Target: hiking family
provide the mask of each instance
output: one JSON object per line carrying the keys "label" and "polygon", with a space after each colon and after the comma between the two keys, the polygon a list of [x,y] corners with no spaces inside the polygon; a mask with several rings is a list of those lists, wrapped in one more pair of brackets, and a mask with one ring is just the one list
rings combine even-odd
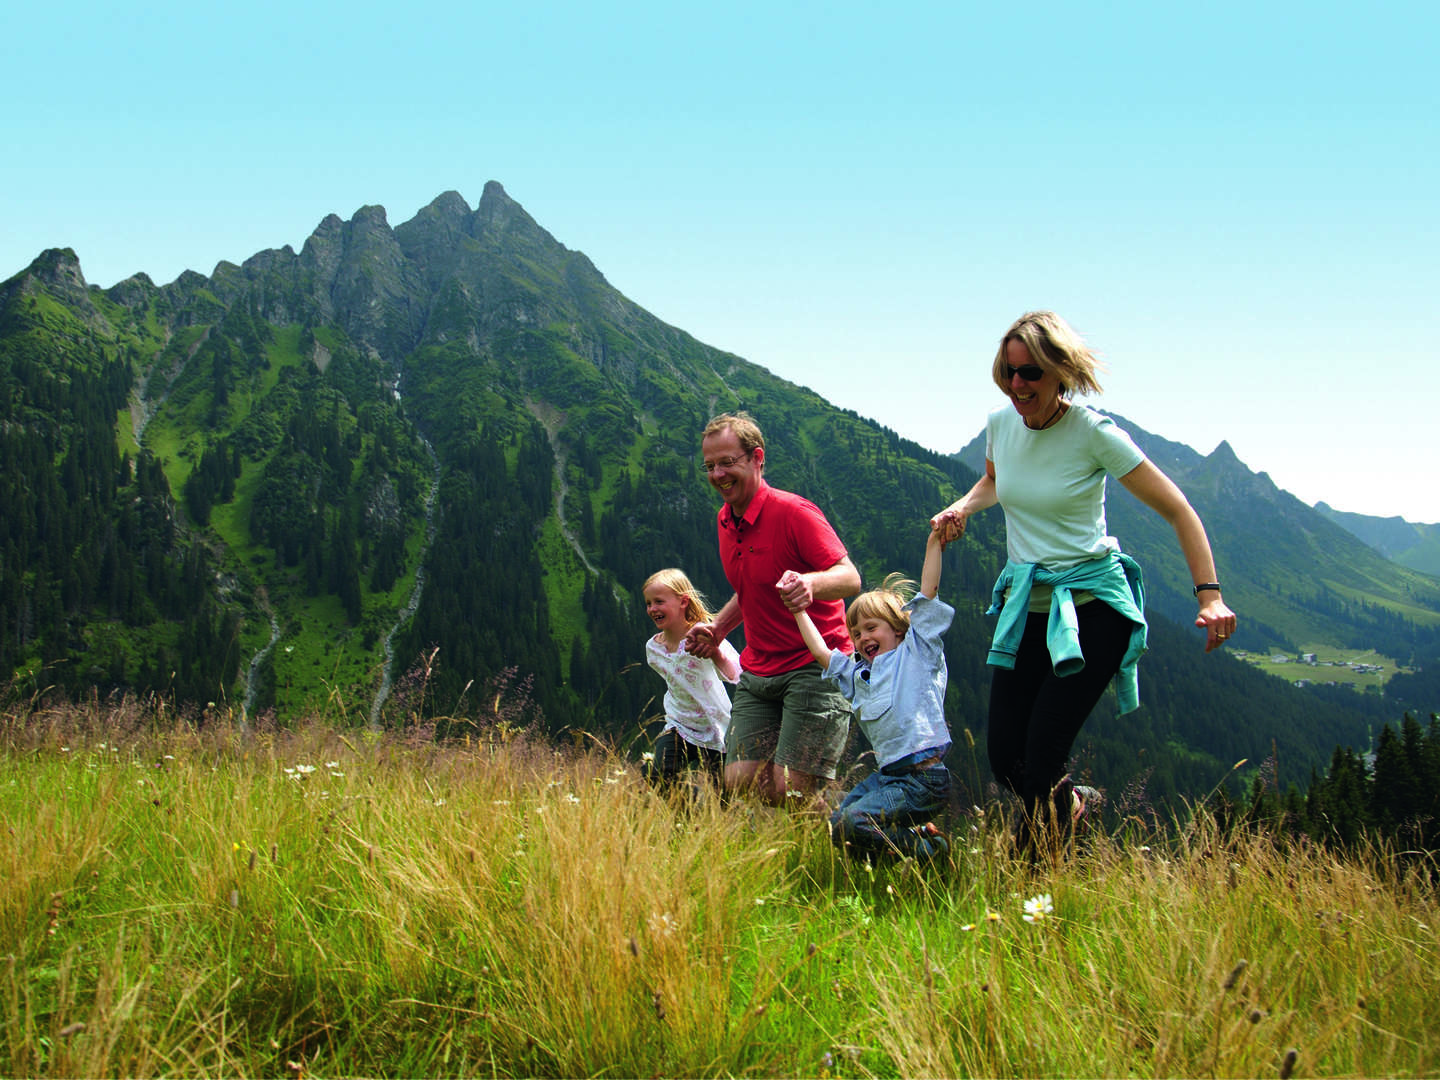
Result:
{"label": "hiking family", "polygon": [[[729,791],[746,791],[769,803],[823,806],[819,789],[836,777],[853,712],[874,753],[874,769],[828,814],[833,842],[854,851],[935,859],[949,848],[934,820],[950,800],[949,735],[943,709],[948,674],[942,640],[955,610],[938,597],[943,549],[964,536],[970,516],[999,503],[1004,513],[1008,561],[994,584],[987,615],[997,617],[987,661],[992,670],[986,749],[994,777],[1021,800],[1016,849],[1033,855],[1066,833],[1094,793],[1075,785],[1065,769],[1084,721],[1113,680],[1122,714],[1138,707],[1137,664],[1147,643],[1142,570],[1106,529],[1105,490],[1110,475],[1172,526],[1189,569],[1207,653],[1233,635],[1237,617],[1224,603],[1205,527],[1181,491],[1111,419],[1073,399],[1100,392],[1098,358],[1073,329],[1053,311],[1021,315],[1003,334],[991,367],[992,379],[1007,400],[987,415],[984,474],[964,496],[929,519],[919,583],[891,573],[878,588],[861,593],[861,575],[820,507],[765,480],[766,446],[760,427],[745,411],[715,416],[701,434],[701,468],[723,502],[717,516],[718,555],[733,594],[714,614],[681,569],[661,569],[646,581],[642,594],[658,632],[646,644],[646,660],[666,680],[665,724],[647,768],[653,783],[670,786],[693,764]],[[739,655],[726,638],[743,624],[745,645]]]}

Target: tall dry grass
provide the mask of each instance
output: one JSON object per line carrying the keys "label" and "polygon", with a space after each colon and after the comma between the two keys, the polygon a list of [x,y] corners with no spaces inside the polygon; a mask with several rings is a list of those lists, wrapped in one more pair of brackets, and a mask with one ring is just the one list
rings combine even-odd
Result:
{"label": "tall dry grass", "polygon": [[[1253,835],[1226,836],[1202,813],[1165,830],[1088,836],[1084,851],[1039,870],[1007,856],[1001,808],[953,821],[953,858],[945,867],[871,866],[837,857],[818,818],[709,797],[696,806],[657,798],[632,765],[602,750],[562,751],[509,731],[447,747],[310,723],[294,731],[238,731],[226,717],[174,718],[157,701],[47,710],[16,701],[0,717],[0,1070],[22,1076],[280,1075],[1323,1076],[1434,1075],[1440,1071],[1440,1001],[1433,890],[1425,873],[1401,870],[1376,851],[1354,860]],[[1053,909],[1024,921],[1024,902],[1047,893]]]}

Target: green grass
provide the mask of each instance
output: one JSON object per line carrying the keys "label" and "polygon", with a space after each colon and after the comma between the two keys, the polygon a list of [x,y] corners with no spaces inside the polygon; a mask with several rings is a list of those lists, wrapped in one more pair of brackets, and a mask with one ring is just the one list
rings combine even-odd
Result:
{"label": "green grass", "polygon": [[[1203,813],[1160,835],[1131,824],[1055,866],[1036,870],[1005,855],[1002,809],[953,821],[954,860],[923,872],[910,864],[874,867],[838,856],[816,816],[712,799],[691,809],[654,797],[630,763],[598,750],[576,757],[493,723],[458,745],[436,747],[420,733],[362,736],[314,722],[293,731],[239,731],[225,715],[196,728],[155,700],[84,709],[12,700],[0,714],[0,957],[0,1072],[30,1076],[278,1075],[705,1076],[1277,1076],[1293,1048],[1299,1076],[1420,1076],[1440,1072],[1440,980],[1434,891],[1373,855],[1349,862],[1312,847],[1283,851],[1262,836],[1225,837]],[[1024,900],[1051,895],[1054,911],[1034,923],[1021,920]]]}
{"label": "green grass", "polygon": [[[1433,626],[1440,622],[1440,609],[1410,597],[1398,597],[1390,594],[1393,587],[1391,581],[1367,579],[1362,588],[1338,582],[1326,582],[1332,590],[1347,601],[1355,605],[1373,604],[1379,608],[1400,616],[1422,627]],[[1417,577],[1405,567],[1397,573]]]}
{"label": "green grass", "polygon": [[555,640],[567,678],[572,642],[578,637],[584,644],[589,642],[587,619],[582,608],[582,593],[586,571],[574,549],[561,533],[558,519],[553,512],[544,519],[537,545],[537,554],[541,565],[545,567],[543,579],[550,616],[550,632]]}
{"label": "green grass", "polygon": [[[1314,683],[1332,683],[1348,685],[1362,691],[1372,687],[1380,690],[1393,675],[1405,670],[1392,659],[1370,650],[1344,649],[1330,644],[1310,642],[1293,654],[1235,652],[1236,657],[1266,672],[1291,682],[1305,680]],[[1351,663],[1380,667],[1379,672],[1357,671],[1349,667]],[[1316,664],[1298,662],[1298,655],[1314,653]],[[1278,663],[1271,658],[1276,655],[1286,655],[1288,660]]]}

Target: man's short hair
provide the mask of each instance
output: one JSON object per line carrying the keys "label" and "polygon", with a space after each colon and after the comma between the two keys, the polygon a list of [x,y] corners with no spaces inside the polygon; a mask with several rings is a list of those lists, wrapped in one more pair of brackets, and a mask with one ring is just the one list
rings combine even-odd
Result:
{"label": "man's short hair", "polygon": [[723,413],[710,420],[702,433],[702,440],[729,428],[736,436],[743,451],[747,454],[765,446],[765,440],[760,428],[751,415],[742,410],[734,413]]}

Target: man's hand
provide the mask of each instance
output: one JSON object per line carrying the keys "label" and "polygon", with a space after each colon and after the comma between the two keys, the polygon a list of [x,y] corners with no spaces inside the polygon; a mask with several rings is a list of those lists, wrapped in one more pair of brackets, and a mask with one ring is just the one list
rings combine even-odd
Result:
{"label": "man's hand", "polygon": [[813,588],[808,576],[800,574],[792,570],[787,570],[776,583],[776,587],[782,601],[791,613],[807,610],[814,601]]}
{"label": "man's hand", "polygon": [[701,659],[715,659],[719,649],[719,640],[715,634],[713,623],[697,623],[690,628],[685,639],[685,649],[688,654]]}

